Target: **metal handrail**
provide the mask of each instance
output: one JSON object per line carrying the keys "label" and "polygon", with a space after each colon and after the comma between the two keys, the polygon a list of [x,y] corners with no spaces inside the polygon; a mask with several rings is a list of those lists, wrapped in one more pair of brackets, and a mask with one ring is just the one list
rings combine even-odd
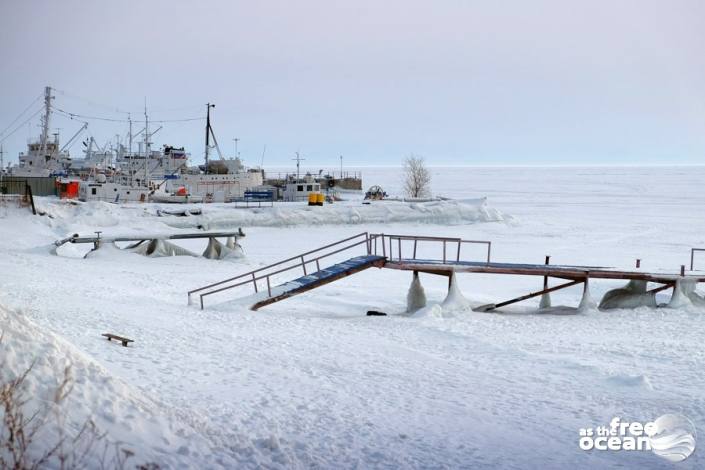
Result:
{"label": "metal handrail", "polygon": [[[302,268],[305,277],[308,273],[306,266],[315,263],[317,272],[321,271],[320,260],[361,245],[365,243],[367,255],[379,255],[377,246],[381,245],[381,256],[389,260],[394,259],[393,241],[397,241],[398,260],[402,260],[402,241],[414,241],[413,258],[416,259],[417,246],[419,241],[439,242],[443,243],[443,263],[448,262],[447,251],[447,244],[457,244],[455,261],[460,262],[461,245],[466,244],[487,244],[487,263],[490,263],[491,249],[491,241],[465,240],[458,238],[424,236],[373,234],[363,232],[339,241],[326,245],[249,272],[195,289],[188,292],[188,298],[190,304],[192,294],[199,293],[201,310],[204,308],[204,297],[237,287],[252,284],[256,293],[258,290],[257,281],[266,280],[268,296],[272,296],[271,277],[293,269]],[[306,257],[334,247],[340,247],[334,250],[309,259]],[[283,267],[270,272],[264,272],[286,264],[296,260],[293,265]],[[351,244],[340,246],[360,237],[364,238]],[[389,245],[387,252],[387,241]]]}
{"label": "metal handrail", "polygon": [[462,244],[483,244],[487,245],[487,251],[486,262],[490,264],[491,256],[491,242],[480,240],[464,240],[460,238],[447,237],[425,236],[393,235],[377,234],[377,236],[381,236],[383,241],[382,246],[386,248],[384,237],[389,238],[389,259],[394,259],[393,248],[393,240],[397,240],[397,254],[396,259],[402,260],[401,249],[401,241],[414,241],[412,259],[416,259],[417,246],[419,241],[443,242],[443,256],[442,260],[444,263],[448,261],[447,252],[448,243],[457,244],[455,261],[459,263]]}
{"label": "metal handrail", "polygon": [[696,251],[701,251],[705,252],[705,248],[691,248],[690,266],[690,270],[693,271],[694,269],[694,255]]}
{"label": "metal handrail", "polygon": [[298,259],[305,256],[331,247],[364,235],[368,235],[366,231],[353,236],[328,245],[291,257],[286,259],[252,271],[205,286],[189,291],[188,294],[190,295],[197,292],[229,282],[276,266]]}
{"label": "metal handrail", "polygon": [[[252,283],[255,292],[258,292],[257,285],[257,281],[266,279],[268,293],[271,297],[271,288],[270,277],[277,274],[301,267],[307,276],[306,265],[315,262],[318,271],[320,271],[320,260],[333,255],[360,245],[364,243],[369,256],[370,252],[371,246],[370,240],[376,238],[376,236],[370,236],[366,231],[358,234],[298,255],[243,274],[196,289],[192,290],[188,292],[188,298],[190,304],[192,294],[203,291],[247,277],[251,278],[238,283],[224,286],[214,290],[210,290],[199,295],[201,309],[203,309],[203,297],[244,285]],[[306,256],[337,246],[363,236],[363,240],[311,259],[305,259]],[[295,260],[301,260],[298,263],[266,274],[256,275],[258,273]]]}

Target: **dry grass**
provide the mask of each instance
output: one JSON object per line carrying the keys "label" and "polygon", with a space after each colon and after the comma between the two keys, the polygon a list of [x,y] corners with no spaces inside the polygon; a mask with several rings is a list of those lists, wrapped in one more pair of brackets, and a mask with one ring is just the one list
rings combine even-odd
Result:
{"label": "dry grass", "polygon": [[[85,421],[76,432],[67,433],[65,402],[73,390],[73,382],[70,366],[65,367],[61,374],[57,374],[58,383],[49,397],[45,400],[30,400],[27,388],[28,378],[35,366],[36,360],[21,375],[8,378],[7,369],[0,361],[0,469],[25,470],[49,467],[63,469],[73,469],[96,465],[102,468],[126,468],[133,461],[134,453],[109,440],[107,434],[101,432],[90,418]],[[154,470],[160,468],[156,463],[135,464],[134,468]],[[0,334],[0,344],[4,338]]]}

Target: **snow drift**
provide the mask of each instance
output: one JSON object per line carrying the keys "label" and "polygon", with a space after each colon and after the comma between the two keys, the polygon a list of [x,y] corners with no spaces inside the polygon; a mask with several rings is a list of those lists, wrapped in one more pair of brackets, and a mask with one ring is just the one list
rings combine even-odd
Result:
{"label": "snow drift", "polygon": [[[127,204],[119,205],[102,202],[70,203],[48,198],[38,198],[42,210],[59,223],[71,220],[73,226],[102,227],[124,225],[144,217],[154,217],[167,226],[179,228],[191,228],[199,226],[205,229],[219,229],[233,227],[323,225],[388,223],[420,223],[454,225],[500,221],[505,220],[505,215],[487,205],[486,198],[421,202],[386,201],[363,205],[358,201],[350,201],[317,207],[311,207],[298,203],[276,203],[273,207],[255,208],[239,208],[226,204],[215,204],[199,205],[202,209],[200,214],[183,217],[165,215],[160,204]],[[196,206],[186,205],[185,210]]]}
{"label": "snow drift", "polygon": [[[124,458],[126,451],[135,455],[127,462],[128,466],[151,463],[156,463],[163,467],[175,467],[186,458],[196,467],[207,468],[218,462],[222,465],[224,456],[214,454],[207,441],[187,426],[180,423],[166,408],[114,378],[100,365],[54,334],[46,332],[21,315],[0,307],[0,384],[4,384],[20,376],[32,366],[22,385],[22,392],[27,401],[23,409],[24,416],[30,416],[37,410],[44,409],[48,412],[39,416],[42,423],[41,430],[28,449],[28,462],[35,462],[60,440],[62,431],[71,442],[89,420],[95,424],[98,433],[108,432],[106,437],[97,441],[91,448],[81,466],[92,468],[115,465],[117,456]],[[54,397],[68,366],[70,373],[69,392],[65,401],[56,405]],[[0,445],[0,457],[8,461],[7,449]],[[42,466],[58,467],[58,463],[50,460]],[[2,434],[5,430],[0,423],[0,440],[8,436]],[[105,347],[122,347],[109,342]],[[130,354],[130,350],[125,348],[125,354]]]}

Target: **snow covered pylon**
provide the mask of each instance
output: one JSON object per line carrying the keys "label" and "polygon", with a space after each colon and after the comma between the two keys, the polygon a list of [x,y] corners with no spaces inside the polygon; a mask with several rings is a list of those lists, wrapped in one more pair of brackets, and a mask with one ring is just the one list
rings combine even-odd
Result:
{"label": "snow covered pylon", "polygon": [[159,239],[154,239],[147,242],[140,242],[124,249],[128,251],[150,257],[187,256],[197,256],[196,254],[186,249],[165,240]]}
{"label": "snow covered pylon", "polygon": [[540,298],[539,309],[551,308],[551,300],[550,293],[543,293]]}
{"label": "snow covered pylon", "polygon": [[673,294],[668,304],[668,308],[684,308],[693,305],[701,307],[705,306],[705,298],[696,293],[696,282],[684,279],[678,279],[673,289]]}
{"label": "snow covered pylon", "polygon": [[596,309],[597,307],[597,302],[591,297],[589,287],[589,279],[585,279],[583,286],[583,292],[580,303],[578,307],[578,312],[583,312]]}
{"label": "snow covered pylon", "polygon": [[647,281],[641,280],[630,280],[624,287],[608,291],[600,302],[599,309],[630,308],[635,308],[643,306],[652,307],[657,307],[654,292],[647,292]]}
{"label": "snow covered pylon", "polygon": [[211,259],[223,259],[231,257],[239,257],[243,256],[243,251],[240,245],[236,242],[234,237],[228,237],[226,245],[224,245],[214,237],[210,237],[209,240],[208,245],[203,253],[203,257]]}
{"label": "snow covered pylon", "polygon": [[449,279],[449,287],[447,296],[441,305],[445,310],[464,310],[470,308],[470,303],[463,295],[458,286],[455,272],[453,272]]}
{"label": "snow covered pylon", "polygon": [[407,294],[407,313],[411,313],[426,306],[426,297],[425,292],[421,284],[418,271],[413,271],[413,278]]}

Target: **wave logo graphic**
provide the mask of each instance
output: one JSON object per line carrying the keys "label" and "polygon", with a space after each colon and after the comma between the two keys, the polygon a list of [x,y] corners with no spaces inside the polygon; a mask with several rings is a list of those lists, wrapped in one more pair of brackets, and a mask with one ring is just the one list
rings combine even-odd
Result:
{"label": "wave logo graphic", "polygon": [[684,460],[690,456],[694,451],[696,446],[696,434],[695,427],[689,419],[680,415],[672,414],[665,414],[656,419],[653,424],[649,437],[651,449],[655,454],[671,462],[679,462]]}

